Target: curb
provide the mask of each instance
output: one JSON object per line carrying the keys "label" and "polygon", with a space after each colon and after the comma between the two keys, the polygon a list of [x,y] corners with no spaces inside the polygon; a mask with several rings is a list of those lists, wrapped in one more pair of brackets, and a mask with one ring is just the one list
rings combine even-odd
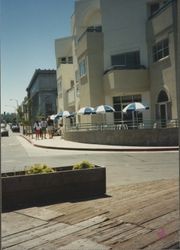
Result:
{"label": "curb", "polygon": [[29,138],[28,138],[25,136],[21,135],[21,136],[34,146],[37,147],[49,149],[64,150],[70,150],[87,151],[109,151],[114,152],[112,151],[127,152],[144,152],[151,151],[149,152],[158,151],[177,151],[179,150],[179,146],[159,147],[133,147],[125,148],[127,147],[121,148],[88,148],[84,148],[78,147],[80,148],[70,147],[65,147],[59,146],[61,147],[51,146],[39,145],[35,143]]}

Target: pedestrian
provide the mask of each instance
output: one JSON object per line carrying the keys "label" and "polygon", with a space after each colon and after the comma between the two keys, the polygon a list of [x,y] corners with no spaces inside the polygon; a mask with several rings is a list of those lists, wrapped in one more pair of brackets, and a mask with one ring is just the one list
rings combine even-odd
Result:
{"label": "pedestrian", "polygon": [[47,121],[47,127],[49,139],[53,138],[53,120],[50,119],[50,116],[48,116]]}
{"label": "pedestrian", "polygon": [[46,139],[46,134],[47,124],[47,120],[46,122],[45,118],[42,118],[40,125],[41,123],[41,132],[42,130],[41,138],[44,139],[42,138]]}
{"label": "pedestrian", "polygon": [[36,120],[33,127],[35,131],[36,139],[36,140],[40,138],[40,134],[41,126],[39,121],[37,120]]}

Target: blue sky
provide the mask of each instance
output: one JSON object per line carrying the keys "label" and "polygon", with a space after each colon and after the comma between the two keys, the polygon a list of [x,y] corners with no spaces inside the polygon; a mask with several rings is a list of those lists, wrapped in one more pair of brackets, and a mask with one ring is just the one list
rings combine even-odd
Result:
{"label": "blue sky", "polygon": [[[26,89],[34,73],[35,69],[56,69],[55,60],[55,54],[54,43],[55,39],[71,35],[71,15],[73,14],[74,6],[74,0],[1,0],[1,18],[0,22],[1,26],[1,113],[6,112],[14,112],[16,106],[17,100],[20,105],[27,93]],[[14,99],[11,102],[10,99]]]}

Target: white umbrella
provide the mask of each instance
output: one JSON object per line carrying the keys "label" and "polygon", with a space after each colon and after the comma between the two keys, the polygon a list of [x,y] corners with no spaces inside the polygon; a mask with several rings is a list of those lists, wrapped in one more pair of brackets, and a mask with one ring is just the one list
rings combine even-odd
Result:
{"label": "white umbrella", "polygon": [[77,113],[77,114],[82,115],[96,114],[95,113],[94,108],[93,108],[89,106],[85,107],[82,107]]}
{"label": "white umbrella", "polygon": [[146,106],[142,103],[138,102],[133,102],[129,104],[122,110],[125,114],[127,111],[132,111],[132,114],[133,126],[134,128],[134,112],[137,111],[143,111],[148,109],[150,108]]}
{"label": "white umbrella", "polygon": [[60,112],[56,114],[56,118],[65,117],[70,117],[71,115],[69,111],[64,111]]}
{"label": "white umbrella", "polygon": [[52,114],[50,117],[51,120],[54,120],[56,118],[56,114]]}
{"label": "white umbrella", "polygon": [[98,113],[104,113],[115,112],[115,109],[112,107],[108,105],[99,105],[101,106],[97,106],[95,109],[95,112]]}
{"label": "white umbrella", "polygon": [[105,113],[110,113],[115,112],[115,109],[109,105],[101,105],[99,106],[98,106],[94,109],[96,113],[96,114],[100,113],[104,114],[103,117],[105,123]]}
{"label": "white umbrella", "polygon": [[150,108],[148,108],[148,107],[143,104],[139,102],[133,102],[129,104],[121,111],[125,112],[130,111],[142,111]]}

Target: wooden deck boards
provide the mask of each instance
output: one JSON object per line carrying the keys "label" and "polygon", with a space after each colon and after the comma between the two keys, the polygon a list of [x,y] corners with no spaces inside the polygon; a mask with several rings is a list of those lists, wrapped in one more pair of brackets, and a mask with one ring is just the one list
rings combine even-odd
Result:
{"label": "wooden deck boards", "polygon": [[[2,238],[2,249],[14,250],[29,249],[39,250],[44,249],[50,250],[60,249],[77,250],[82,249],[86,250],[117,249],[129,250],[140,249],[160,249],[169,248],[179,242],[179,188],[177,179],[163,180],[121,186],[112,187],[107,190],[108,196],[90,200],[85,200],[55,204],[44,207],[38,207],[34,209],[16,211],[2,215],[2,227],[6,225],[5,220],[9,215],[13,218],[23,218],[25,225],[27,216],[27,222],[32,223],[25,227],[20,221],[16,227],[12,227],[9,234],[4,227],[4,234]],[[46,216],[42,216],[43,211],[46,211]]]}

